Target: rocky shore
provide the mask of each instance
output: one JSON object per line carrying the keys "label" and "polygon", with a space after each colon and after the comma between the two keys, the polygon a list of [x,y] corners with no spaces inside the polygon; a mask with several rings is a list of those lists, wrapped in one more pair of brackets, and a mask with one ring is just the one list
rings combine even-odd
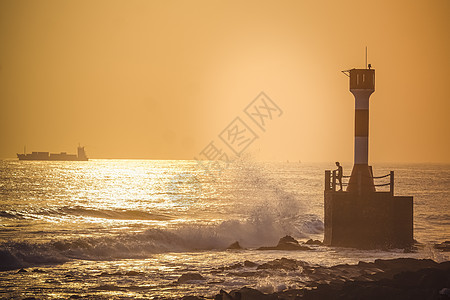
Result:
{"label": "rocky shore", "polygon": [[[249,287],[244,287],[237,290],[228,291],[222,290],[213,297],[186,296],[181,299],[186,300],[212,299],[217,300],[287,300],[302,299],[306,300],[361,299],[430,299],[450,299],[450,261],[439,263],[429,259],[402,258],[385,260],[379,259],[372,262],[360,262],[354,265],[344,264],[328,267],[313,265],[295,259],[281,258],[261,264],[257,264],[249,261],[224,268],[230,270],[237,270],[244,267],[251,267],[255,270],[242,272],[239,276],[257,276],[268,270],[280,270],[300,272],[303,288],[291,288],[287,287],[283,291],[267,294]],[[320,241],[310,240],[301,245],[296,240],[289,236],[284,236],[276,246],[259,248],[256,250],[275,250],[308,251],[315,250],[308,246],[321,245]],[[435,248],[445,252],[449,251],[450,241],[439,244],[435,244]],[[237,241],[228,248],[234,250],[242,249]],[[183,275],[179,280],[184,281]],[[199,274],[194,278],[199,279]]]}
{"label": "rocky shore", "polygon": [[300,261],[282,258],[259,265],[258,269],[272,268],[293,269],[303,268],[302,272],[308,279],[305,283],[305,288],[299,289],[287,289],[283,291],[270,294],[265,294],[255,289],[244,287],[240,289],[227,292],[222,290],[212,298],[208,298],[196,296],[186,296],[181,299],[186,300],[212,299],[219,300],[286,300],[303,299],[307,300],[336,299],[450,299],[450,262],[438,263],[432,260],[424,259],[403,258],[387,260],[378,260],[369,263],[361,262],[355,265],[337,265],[332,267],[312,266]]}
{"label": "rocky shore", "polygon": [[[59,284],[68,280],[90,281],[90,285],[79,294],[68,294],[72,298],[86,298],[93,299],[102,292],[111,292],[126,293],[138,290],[143,294],[147,292],[158,292],[163,288],[173,291],[173,295],[184,295],[175,299],[194,300],[204,299],[225,300],[252,300],[339,299],[450,299],[450,261],[439,262],[429,259],[408,258],[378,259],[372,262],[361,262],[354,264],[342,264],[331,266],[324,266],[292,257],[307,257],[315,251],[320,251],[325,247],[319,240],[309,240],[301,243],[289,236],[284,236],[276,245],[245,250],[238,242],[231,244],[226,251],[230,251],[232,256],[238,259],[229,264],[217,264],[208,268],[185,268],[170,277],[165,284],[154,287],[147,285],[152,280],[147,271],[138,269],[99,269],[91,274],[74,274],[70,269],[55,278],[55,272],[45,266],[41,268],[33,267],[9,270],[4,273],[12,285],[21,280],[32,278],[39,278],[40,282]],[[432,247],[442,253],[449,252],[450,242],[443,242]],[[267,253],[264,260],[250,261],[251,257],[258,257],[258,253]],[[152,299],[172,299],[177,296],[155,295],[160,296]],[[282,256],[290,255],[293,251],[300,251],[302,255],[292,255],[288,258]],[[272,253],[267,251],[278,252],[277,259],[272,259]],[[11,292],[10,296],[4,298],[21,298]],[[413,247],[407,251],[418,251]],[[441,261],[445,260],[447,256],[442,256]],[[182,292],[192,291],[191,295]],[[246,257],[240,260],[241,254]],[[400,257],[402,252],[397,251]]]}

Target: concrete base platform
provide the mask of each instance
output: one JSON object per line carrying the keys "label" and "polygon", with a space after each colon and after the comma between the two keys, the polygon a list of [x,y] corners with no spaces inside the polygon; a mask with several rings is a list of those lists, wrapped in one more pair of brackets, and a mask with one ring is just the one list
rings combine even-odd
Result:
{"label": "concrete base platform", "polygon": [[351,247],[362,249],[391,248],[404,248],[412,245],[413,241],[413,197],[407,196],[394,196],[388,192],[372,192],[361,195],[349,192],[339,192],[326,190],[324,195],[325,201],[324,205],[325,213],[324,223],[325,227],[324,244],[331,246]]}

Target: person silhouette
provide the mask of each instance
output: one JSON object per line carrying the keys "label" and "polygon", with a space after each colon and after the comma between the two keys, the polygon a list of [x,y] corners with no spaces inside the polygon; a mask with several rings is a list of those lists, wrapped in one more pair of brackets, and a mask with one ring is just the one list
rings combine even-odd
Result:
{"label": "person silhouette", "polygon": [[335,171],[337,171],[336,177],[339,182],[340,189],[338,190],[341,191],[342,191],[342,181],[343,173],[343,169],[339,162],[334,163],[336,164],[337,168]]}

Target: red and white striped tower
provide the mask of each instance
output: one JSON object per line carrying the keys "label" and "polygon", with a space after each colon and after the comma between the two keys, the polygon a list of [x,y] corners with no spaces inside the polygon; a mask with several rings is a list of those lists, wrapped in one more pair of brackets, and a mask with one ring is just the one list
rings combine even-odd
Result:
{"label": "red and white striped tower", "polygon": [[350,77],[350,92],[355,96],[355,129],[354,152],[354,164],[351,176],[348,184],[347,191],[352,192],[360,192],[375,191],[375,189],[371,170],[368,164],[368,144],[369,122],[369,97],[375,90],[375,69],[353,69],[343,72]]}

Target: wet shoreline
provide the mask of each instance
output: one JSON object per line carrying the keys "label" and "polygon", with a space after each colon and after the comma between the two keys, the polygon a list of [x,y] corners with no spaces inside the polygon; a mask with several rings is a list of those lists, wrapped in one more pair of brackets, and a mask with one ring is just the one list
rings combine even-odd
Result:
{"label": "wet shoreline", "polygon": [[266,269],[264,268],[291,270],[301,269],[304,275],[305,287],[301,289],[293,289],[287,288],[283,291],[271,293],[264,293],[255,289],[244,287],[240,289],[229,291],[222,290],[213,297],[191,296],[185,296],[181,299],[213,299],[217,300],[260,299],[274,300],[313,299],[427,299],[450,299],[450,261],[439,263],[429,259],[402,258],[385,260],[378,259],[373,262],[360,262],[354,265],[345,264],[328,267],[310,265],[304,262],[284,258],[271,261],[256,267],[256,269]]}

